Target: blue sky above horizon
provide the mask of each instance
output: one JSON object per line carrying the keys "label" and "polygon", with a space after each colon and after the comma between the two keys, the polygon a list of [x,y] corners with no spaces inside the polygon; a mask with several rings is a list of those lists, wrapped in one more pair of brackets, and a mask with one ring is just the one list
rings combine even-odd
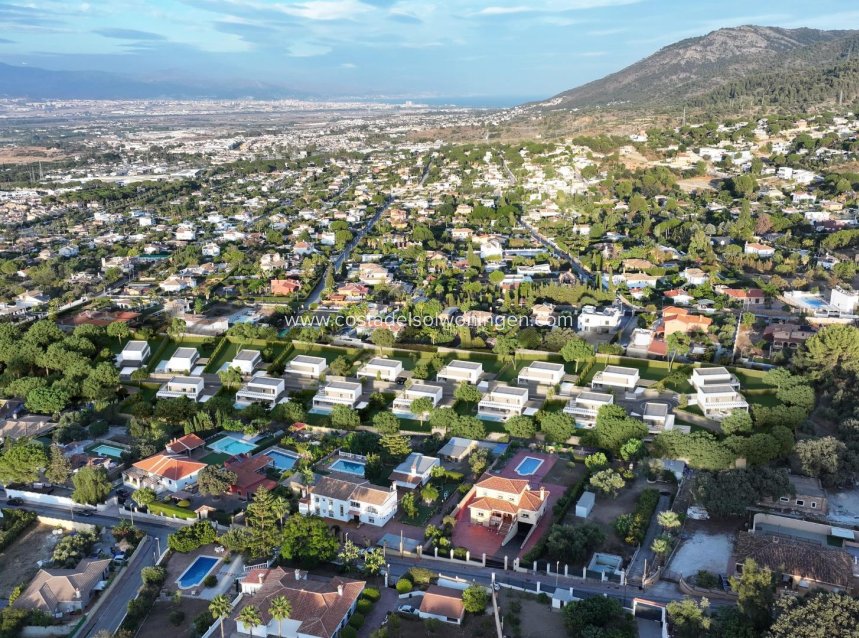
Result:
{"label": "blue sky above horizon", "polygon": [[745,24],[832,29],[859,28],[859,6],[849,0],[820,0],[814,4],[797,0],[717,1],[655,0],[0,0],[0,62],[64,70],[101,70],[148,77],[259,81],[326,95],[453,96],[549,96],[620,69],[670,43],[720,28]]}

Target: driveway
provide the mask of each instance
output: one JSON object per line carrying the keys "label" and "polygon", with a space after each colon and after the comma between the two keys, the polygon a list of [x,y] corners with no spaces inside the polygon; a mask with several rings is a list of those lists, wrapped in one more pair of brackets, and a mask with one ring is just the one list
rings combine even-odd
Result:
{"label": "driveway", "polygon": [[669,495],[661,494],[656,510],[652,518],[644,541],[634,560],[630,565],[627,571],[628,578],[640,582],[643,576],[645,561],[651,566],[654,564],[654,554],[650,548],[653,541],[660,533],[660,529],[657,520],[659,513],[669,509],[670,499]]}
{"label": "driveway", "polygon": [[396,589],[379,586],[380,598],[365,618],[365,622],[358,632],[358,638],[368,638],[372,632],[378,629],[386,615],[389,611],[393,612],[397,607],[400,601]]}

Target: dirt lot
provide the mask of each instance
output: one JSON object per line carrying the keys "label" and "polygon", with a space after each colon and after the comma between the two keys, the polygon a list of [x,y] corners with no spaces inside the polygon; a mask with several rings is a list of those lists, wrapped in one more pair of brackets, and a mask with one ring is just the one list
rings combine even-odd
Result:
{"label": "dirt lot", "polygon": [[494,622],[490,616],[475,617],[467,614],[462,626],[458,626],[438,621],[423,621],[417,618],[407,618],[394,615],[390,619],[388,625],[388,638],[492,638],[496,635]]}
{"label": "dirt lot", "polygon": [[55,545],[60,537],[52,534],[54,527],[39,524],[32,527],[0,555],[0,598],[7,598],[16,585],[29,582],[38,570],[37,561],[50,559]]}
{"label": "dirt lot", "polygon": [[[552,610],[550,605],[537,602],[536,596],[506,589],[502,589],[499,595],[499,603],[502,613],[505,618],[505,634],[525,638],[542,638],[552,636],[565,636],[566,632],[563,622],[563,614],[558,610]],[[515,612],[516,602],[521,606],[519,612]],[[518,618],[518,627],[515,620],[510,617]]]}
{"label": "dirt lot", "polygon": [[[156,602],[151,613],[144,622],[136,638],[164,638],[168,636],[172,638],[190,638],[194,635],[193,630],[193,622],[196,616],[207,610],[209,601],[189,598],[183,598],[178,607],[173,602],[160,600]],[[175,625],[170,622],[170,613],[178,608],[186,615],[180,625]]]}

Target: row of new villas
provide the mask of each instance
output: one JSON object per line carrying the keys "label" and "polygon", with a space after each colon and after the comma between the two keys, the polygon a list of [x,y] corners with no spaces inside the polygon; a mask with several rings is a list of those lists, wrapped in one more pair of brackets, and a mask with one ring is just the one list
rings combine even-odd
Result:
{"label": "row of new villas", "polygon": [[528,389],[499,384],[494,384],[483,396],[478,405],[478,418],[486,420],[499,421],[506,421],[516,416],[521,416],[525,411],[529,396]]}
{"label": "row of new villas", "polygon": [[[614,394],[584,391],[570,399],[563,411],[573,417],[577,428],[592,429],[595,425],[600,408],[614,403]],[[666,403],[648,402],[644,406],[644,410],[641,417],[651,434],[674,429],[675,416],[670,413],[669,407]]]}
{"label": "row of new villas", "polygon": [[748,411],[750,405],[739,392],[740,384],[739,380],[724,367],[717,367],[713,368],[695,368],[690,381],[696,392],[694,400],[705,416],[711,419],[720,420],[726,417],[734,410],[741,410]]}
{"label": "row of new villas", "polygon": [[443,387],[426,383],[415,383],[401,392],[395,399],[392,406],[392,411],[396,416],[409,419],[424,417],[421,415],[412,413],[412,404],[415,400],[425,398],[430,400],[433,407],[437,407],[441,401],[443,396]]}

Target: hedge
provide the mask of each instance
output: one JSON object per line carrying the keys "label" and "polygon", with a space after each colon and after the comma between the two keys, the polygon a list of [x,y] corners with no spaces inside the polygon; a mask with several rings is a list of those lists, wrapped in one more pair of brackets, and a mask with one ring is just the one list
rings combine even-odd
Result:
{"label": "hedge", "polygon": [[355,612],[349,620],[349,625],[357,629],[361,628],[365,622],[365,617],[362,613]]}
{"label": "hedge", "polygon": [[362,595],[361,593],[362,598],[366,599],[374,603],[379,600],[381,595],[378,589],[372,587],[368,587],[363,590]]}
{"label": "hedge", "polygon": [[360,599],[357,604],[356,611],[364,615],[370,612],[374,605],[373,601],[366,599]]}
{"label": "hedge", "polygon": [[659,493],[656,489],[648,488],[643,491],[637,498],[635,511],[629,516],[628,525],[624,540],[631,545],[639,545],[643,542],[652,517],[659,501]]}
{"label": "hedge", "polygon": [[396,584],[396,589],[399,594],[405,594],[411,592],[413,588],[412,582],[404,577],[401,577]]}
{"label": "hedge", "polygon": [[37,516],[34,511],[6,509],[2,510],[4,530],[0,530],[0,551],[4,550],[13,542],[28,528],[36,521]]}
{"label": "hedge", "polygon": [[341,628],[340,634],[341,638],[357,638],[358,633],[356,629],[348,625]]}

